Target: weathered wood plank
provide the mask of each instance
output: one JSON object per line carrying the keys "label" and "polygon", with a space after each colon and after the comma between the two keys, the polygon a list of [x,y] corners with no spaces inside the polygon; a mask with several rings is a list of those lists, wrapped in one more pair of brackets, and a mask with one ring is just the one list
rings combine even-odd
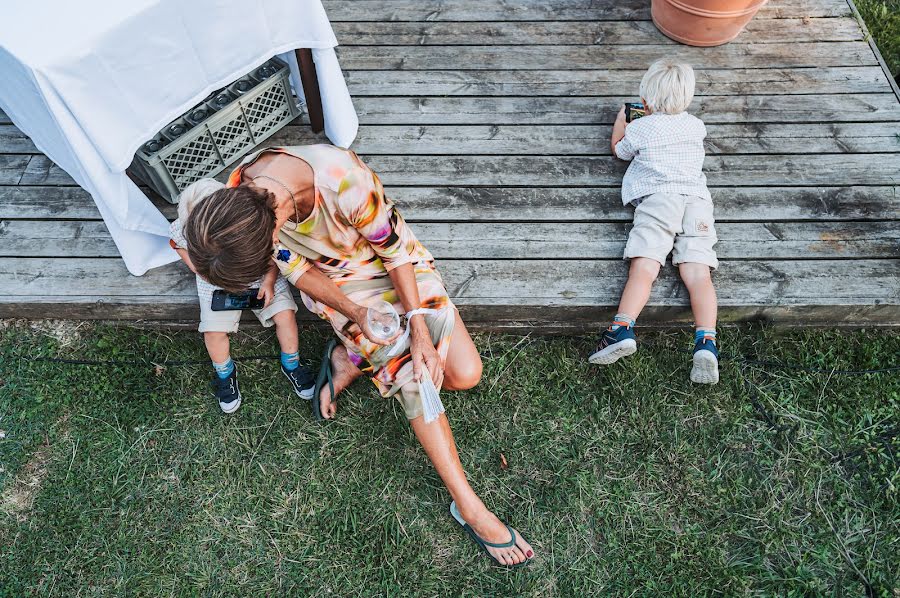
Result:
{"label": "weathered wood plank", "polygon": [[[360,129],[354,144],[354,151],[368,155],[382,154],[399,155],[405,154],[510,155],[596,155],[609,153],[611,126],[605,125],[495,125],[453,126],[419,125],[395,126],[371,125]],[[706,150],[708,154],[795,153],[800,154],[899,152],[900,148],[900,123],[837,123],[833,124],[750,124],[734,125],[712,124],[707,127]],[[280,146],[321,143],[321,138],[309,130],[308,126],[292,126],[279,131],[267,143]]]}
{"label": "weathered wood plank", "polygon": [[[415,223],[413,227],[417,235],[438,260],[449,259],[616,259],[622,256],[629,225],[622,223],[583,224],[573,223]],[[821,259],[900,258],[900,222],[790,223],[771,223],[717,223],[719,240],[716,251],[720,259],[798,259],[815,257]],[[43,221],[15,220],[0,222],[0,257],[116,257],[120,254],[102,221]]]}
{"label": "weathered wood plank", "polygon": [[[166,296],[129,298],[86,296],[50,297],[31,298],[28,303],[0,303],[0,318],[19,318],[36,319],[47,318],[50,313],[54,319],[125,321],[132,326],[150,325],[196,330],[199,311],[196,303],[172,301]],[[615,313],[615,305],[552,306],[513,306],[479,305],[458,300],[456,304],[469,331],[501,332],[517,334],[595,334],[599,327],[608,323]],[[719,324],[766,321],[778,322],[779,326],[870,327],[896,327],[898,309],[896,305],[801,305],[723,306],[719,313]],[[650,304],[641,314],[642,326],[681,327],[690,328],[694,324],[689,305],[669,306]],[[301,308],[296,315],[302,326],[328,329],[323,321]],[[242,317],[241,327],[260,328],[258,321],[249,312]]]}
{"label": "weathered wood plank", "polygon": [[[361,128],[354,143],[354,150],[363,154],[507,154],[514,155],[571,154],[575,155],[607,153],[611,127],[607,125],[560,125],[482,125],[460,126],[420,125],[371,125]],[[709,124],[706,148],[709,154],[737,154],[770,152],[789,153],[870,153],[900,151],[900,123],[758,124]],[[300,145],[324,142],[322,136],[311,132],[307,125],[294,125],[278,131],[267,143],[271,145]],[[13,125],[0,125],[0,153],[37,153],[36,149],[22,133],[23,142],[11,130],[17,131]]]}
{"label": "weathered wood plank", "polygon": [[[72,186],[0,186],[0,219],[59,219],[63,220],[82,219],[99,219],[100,215],[89,193],[80,187]],[[177,206],[164,201],[153,201],[156,205],[170,221],[177,216]]]}
{"label": "weathered wood plank", "polygon": [[[520,96],[620,96],[625,91],[637,89],[645,69],[611,70],[605,68],[590,70],[555,70],[521,71],[499,70],[467,71],[442,70],[432,71],[364,71],[344,70],[345,78],[352,96],[490,96],[497,95]],[[892,92],[881,66],[843,67],[768,69],[731,69],[695,70],[697,95],[855,94]],[[0,124],[11,124],[9,117],[0,109]]]}
{"label": "weathered wood plank", "polygon": [[[586,71],[574,70],[509,71],[503,70],[464,71],[448,70],[404,71],[397,70],[369,71],[346,70],[345,79],[354,98],[365,96],[552,96],[619,96],[638,87],[645,70],[609,70],[604,68]],[[862,67],[826,67],[822,68],[695,70],[697,95],[742,95],[878,93],[889,93],[891,89],[884,72],[879,66]],[[0,112],[0,123],[4,122]]]}
{"label": "weathered wood plank", "polygon": [[[720,305],[725,312],[729,306],[764,306],[823,305],[846,306],[880,304],[900,306],[900,260],[810,260],[768,261],[723,261],[715,278]],[[626,264],[622,260],[445,260],[438,264],[451,297],[465,305],[544,306],[614,305],[617,301],[626,275]],[[196,303],[194,276],[182,264],[173,264],[152,270],[142,277],[129,276],[120,259],[61,258],[50,263],[40,258],[0,258],[0,288],[16,289],[16,294],[0,294],[0,303],[13,304],[35,298],[41,301],[87,296],[104,302],[118,298],[161,297],[172,303]],[[654,287],[650,304],[662,306],[684,306],[688,296],[671,268],[666,268]]]}
{"label": "weathered wood plank", "polygon": [[[408,124],[511,125],[534,124],[610,124],[624,101],[634,101],[635,96],[621,96],[601,99],[581,97],[548,98],[544,97],[427,97],[411,98],[389,97],[360,97],[354,101],[362,125],[380,124],[393,125]],[[804,95],[787,98],[783,96],[704,96],[695,98],[690,110],[708,124],[719,123],[800,122],[877,122],[900,121],[900,103],[893,94]]]}
{"label": "weathered wood plank", "polygon": [[[623,101],[632,101],[633,97],[622,96],[602,99],[582,97],[551,98],[539,97],[489,98],[413,98],[367,97],[357,98],[356,103],[362,125],[385,125],[370,129],[362,127],[354,147],[363,153],[366,142],[373,146],[372,153],[379,153],[399,135],[413,143],[421,136],[421,146],[411,151],[428,152],[427,143],[435,144],[435,149],[428,153],[445,153],[440,138],[469,145],[456,153],[467,153],[478,147],[524,147],[529,129],[522,125],[543,125],[542,136],[546,139],[559,138],[558,146],[582,138],[589,143],[594,133],[600,140],[609,136],[603,128],[573,127],[579,125],[610,125]],[[737,151],[738,146],[724,142],[725,137],[751,138],[818,138],[823,151],[880,151],[874,147],[867,147],[864,138],[876,139],[876,147],[893,148],[891,139],[900,129],[900,105],[892,94],[838,94],[834,95],[772,96],[704,96],[695,98],[690,111],[701,117],[723,142],[710,145],[710,149],[724,152]],[[12,125],[0,125],[0,154],[36,151],[30,141]],[[275,143],[283,143],[292,139],[297,143],[321,142],[321,138],[296,126],[278,132]],[[449,136],[436,136],[450,127],[414,127],[410,125],[445,125],[454,124],[463,125]],[[43,165],[37,162],[30,167],[26,182],[40,179]],[[0,169],[12,171],[21,162],[11,158]],[[864,123],[893,122],[889,125],[842,125],[853,122]],[[0,184],[15,184],[8,172]],[[734,127],[735,123],[755,123],[747,127]],[[780,123],[772,126],[761,126],[756,123]],[[378,135],[388,135],[379,142]]]}
{"label": "weathered wood plank", "polygon": [[[578,69],[589,70],[600,67],[608,69],[632,69],[637,65],[646,65],[673,52],[670,44],[604,47],[600,46],[350,46],[337,48],[342,68],[353,70],[435,70],[439,69],[460,70],[497,69],[517,70]],[[711,48],[679,46],[677,55],[699,69],[720,68],[778,68],[871,66],[878,63],[867,42],[826,42],[723,45]]]}
{"label": "weathered wood plank", "polygon": [[[333,28],[342,46],[449,45],[621,45],[666,44],[674,46],[675,42],[661,34],[651,21],[576,21],[450,22],[335,22]],[[852,18],[796,18],[770,20],[754,19],[746,27],[744,33],[731,43],[783,43],[787,40],[798,42],[841,42],[863,40],[862,30]]]}
{"label": "weathered wood plank", "polygon": [[[368,163],[387,185],[518,186],[606,186],[619,185],[628,163],[609,156],[383,156],[366,156]],[[851,155],[756,155],[707,156],[703,169],[716,186],[750,186],[783,185],[787,180],[799,186],[824,185],[894,185],[900,170],[900,154],[878,153]],[[21,185],[73,185],[71,178],[43,155],[33,155],[21,179]]]}
{"label": "weathered wood plank", "polygon": [[0,154],[0,185],[15,185],[19,183],[32,156],[28,155],[6,155]]}
{"label": "weathered wood plank", "polygon": [[[361,21],[367,22],[396,21],[595,21],[650,20],[650,5],[642,0],[483,0],[476,3],[456,2],[452,0],[415,0],[355,1],[325,0],[323,4],[332,22]],[[852,14],[846,3],[839,0],[781,0],[767,3],[754,18],[762,20],[790,18],[847,17]]]}
{"label": "weathered wood plank", "polygon": [[[522,221],[606,221],[631,222],[632,209],[621,205],[619,186],[607,187],[561,188],[550,190],[538,188],[448,187],[389,187],[385,190],[397,203],[409,222]],[[900,220],[900,188],[889,186],[860,186],[856,187],[765,187],[711,188],[716,206],[717,221],[835,221],[858,220]],[[100,215],[88,193],[77,187],[0,187],[0,219],[99,219]],[[176,218],[176,207],[164,201],[155,202],[169,220]]]}

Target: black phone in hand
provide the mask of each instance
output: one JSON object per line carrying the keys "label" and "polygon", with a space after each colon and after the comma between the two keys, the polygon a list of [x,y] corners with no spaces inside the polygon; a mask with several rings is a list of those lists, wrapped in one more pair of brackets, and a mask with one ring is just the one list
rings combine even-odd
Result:
{"label": "black phone in hand", "polygon": [[637,119],[646,115],[646,110],[643,103],[630,102],[625,104],[625,108],[626,122],[629,123]]}
{"label": "black phone in hand", "polygon": [[222,311],[252,309],[263,309],[265,300],[256,298],[259,292],[259,288],[253,288],[240,293],[230,293],[220,289],[213,292],[211,309],[214,311]]}

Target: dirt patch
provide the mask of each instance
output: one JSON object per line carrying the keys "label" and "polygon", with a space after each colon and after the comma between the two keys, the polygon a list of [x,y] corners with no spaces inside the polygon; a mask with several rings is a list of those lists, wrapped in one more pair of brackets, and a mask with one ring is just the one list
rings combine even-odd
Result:
{"label": "dirt patch", "polygon": [[[28,461],[6,489],[0,495],[0,513],[15,519],[19,522],[27,521],[36,496],[48,474],[50,465],[55,455],[54,451],[57,446],[45,441],[32,455]],[[60,439],[63,443],[67,441],[69,437],[67,422],[70,415],[66,414],[56,422],[56,427],[60,432]]]}
{"label": "dirt patch", "polygon": [[35,320],[29,322],[29,328],[35,332],[52,338],[58,343],[60,348],[64,348],[77,344],[93,327],[92,323],[85,321],[49,320]]}

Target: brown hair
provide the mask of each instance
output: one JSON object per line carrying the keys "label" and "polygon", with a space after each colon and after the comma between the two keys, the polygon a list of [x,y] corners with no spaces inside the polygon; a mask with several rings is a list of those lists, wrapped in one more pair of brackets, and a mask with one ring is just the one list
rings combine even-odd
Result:
{"label": "brown hair", "polygon": [[189,256],[198,274],[213,284],[235,293],[244,290],[265,274],[270,264],[273,246],[272,236],[275,228],[274,200],[270,193],[245,186],[218,190],[202,201],[191,211],[184,230]]}

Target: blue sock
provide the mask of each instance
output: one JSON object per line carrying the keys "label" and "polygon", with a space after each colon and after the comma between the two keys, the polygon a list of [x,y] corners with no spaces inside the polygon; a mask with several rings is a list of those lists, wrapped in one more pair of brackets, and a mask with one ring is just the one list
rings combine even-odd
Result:
{"label": "blue sock", "polygon": [[287,353],[281,351],[280,356],[281,364],[286,370],[291,371],[295,370],[299,365],[299,352]]}
{"label": "blue sock", "polygon": [[695,331],[695,343],[702,341],[706,337],[711,337],[715,345],[716,343],[716,329],[711,329],[697,328]]}
{"label": "blue sock", "polygon": [[635,324],[635,320],[624,314],[616,314],[610,327],[611,330],[614,331],[621,327],[622,323],[627,324],[628,328],[633,328]]}
{"label": "blue sock", "polygon": [[228,378],[235,369],[233,360],[229,357],[226,362],[220,363],[212,362],[217,375],[220,379],[224,379]]}

